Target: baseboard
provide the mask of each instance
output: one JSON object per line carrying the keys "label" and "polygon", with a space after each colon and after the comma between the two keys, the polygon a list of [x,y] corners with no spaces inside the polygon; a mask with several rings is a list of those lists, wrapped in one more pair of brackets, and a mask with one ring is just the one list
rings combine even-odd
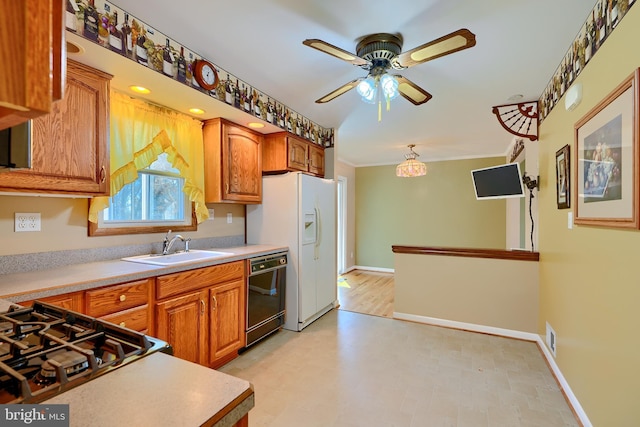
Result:
{"label": "baseboard", "polygon": [[393,318],[401,320],[405,320],[414,322],[427,324],[474,332],[482,333],[501,336],[535,342],[540,338],[537,334],[507,329],[467,323],[417,315],[394,312],[393,314]]}
{"label": "baseboard", "polygon": [[593,427],[585,412],[556,363],[553,356],[546,346],[541,336],[535,333],[530,333],[526,332],[480,325],[410,314],[394,312],[392,317],[396,319],[468,331],[501,336],[535,342],[541,351],[546,361],[567,399],[575,415],[584,427]]}
{"label": "baseboard", "polygon": [[395,272],[395,270],[390,268],[375,267],[367,266],[361,266],[355,265],[357,266],[353,266],[347,271],[357,270],[361,270],[378,272],[393,273]]}
{"label": "baseboard", "polygon": [[584,410],[563,375],[555,361],[555,359],[550,351],[545,344],[541,336],[538,335],[537,344],[544,356],[549,366],[561,387],[575,414],[584,427],[592,427],[592,424]]}

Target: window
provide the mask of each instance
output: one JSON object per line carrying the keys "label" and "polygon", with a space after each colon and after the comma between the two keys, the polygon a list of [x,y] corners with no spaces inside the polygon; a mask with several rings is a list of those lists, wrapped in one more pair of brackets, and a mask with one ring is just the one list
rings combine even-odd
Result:
{"label": "window", "polygon": [[192,217],[192,205],[182,190],[185,181],[167,159],[167,153],[162,153],[149,167],[138,171],[138,179],[126,185],[115,195],[109,198],[110,204],[99,216],[97,226],[92,235],[109,234],[120,234],[162,232],[170,229],[176,231],[195,230],[195,222]]}

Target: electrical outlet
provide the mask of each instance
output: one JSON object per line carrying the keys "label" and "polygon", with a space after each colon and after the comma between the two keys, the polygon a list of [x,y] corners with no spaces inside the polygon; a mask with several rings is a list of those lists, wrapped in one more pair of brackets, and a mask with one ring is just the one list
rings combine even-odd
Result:
{"label": "electrical outlet", "polygon": [[32,232],[41,231],[41,213],[15,213],[15,232]]}
{"label": "electrical outlet", "polygon": [[211,221],[215,220],[214,219],[214,210],[213,208],[209,208],[208,210],[209,216],[208,220]]}
{"label": "electrical outlet", "polygon": [[227,213],[227,223],[230,224],[231,224],[233,220],[233,216],[232,213]]}

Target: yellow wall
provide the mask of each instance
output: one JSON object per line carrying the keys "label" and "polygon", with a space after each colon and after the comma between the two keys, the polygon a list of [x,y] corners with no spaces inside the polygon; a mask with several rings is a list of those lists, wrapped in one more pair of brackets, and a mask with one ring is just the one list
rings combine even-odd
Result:
{"label": "yellow wall", "polygon": [[417,254],[406,254],[396,253],[395,258],[395,272],[394,276],[395,288],[394,313],[398,313],[465,323],[522,332],[535,333],[537,327],[539,306],[538,301],[538,262],[513,260]]}
{"label": "yellow wall", "polygon": [[[53,251],[131,245],[161,242],[164,234],[149,234],[120,236],[88,237],[87,215],[88,211],[88,199],[77,199],[49,197],[14,196],[0,195],[0,256]],[[197,232],[189,232],[181,233],[194,239],[209,237],[231,236],[244,235],[244,209],[243,205],[216,204],[209,206],[214,208],[215,216],[214,221],[206,221],[199,225]],[[15,212],[32,213],[41,213],[41,232],[14,232],[14,216]],[[227,224],[226,215],[230,212],[233,216],[233,224]]]}
{"label": "yellow wall", "polygon": [[356,265],[368,267],[394,268],[392,245],[443,246],[506,249],[506,207],[504,199],[476,201],[470,170],[506,163],[504,157],[491,158],[433,162],[427,163],[428,171],[426,176],[414,178],[399,178],[395,176],[395,166],[356,167]]}
{"label": "yellow wall", "polygon": [[626,16],[576,80],[583,84],[583,101],[573,112],[566,112],[563,98],[540,127],[540,151],[539,162],[542,187],[539,193],[540,287],[540,315],[538,332],[544,337],[546,321],[555,330],[557,337],[556,363],[594,426],[640,426],[640,341],[638,337],[640,321],[640,275],[638,266],[640,242],[640,232],[581,226],[567,227],[567,210],[556,209],[555,170],[555,152],[566,144],[570,144],[572,161],[576,156],[574,137],[574,124],[640,65],[640,7],[635,6]]}

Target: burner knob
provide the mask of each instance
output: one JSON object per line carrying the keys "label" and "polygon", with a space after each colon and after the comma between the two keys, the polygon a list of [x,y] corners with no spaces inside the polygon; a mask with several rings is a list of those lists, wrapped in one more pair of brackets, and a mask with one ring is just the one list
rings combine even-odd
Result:
{"label": "burner knob", "polygon": [[122,303],[123,302],[126,300],[126,295],[122,294],[124,295],[120,295],[119,299]]}

